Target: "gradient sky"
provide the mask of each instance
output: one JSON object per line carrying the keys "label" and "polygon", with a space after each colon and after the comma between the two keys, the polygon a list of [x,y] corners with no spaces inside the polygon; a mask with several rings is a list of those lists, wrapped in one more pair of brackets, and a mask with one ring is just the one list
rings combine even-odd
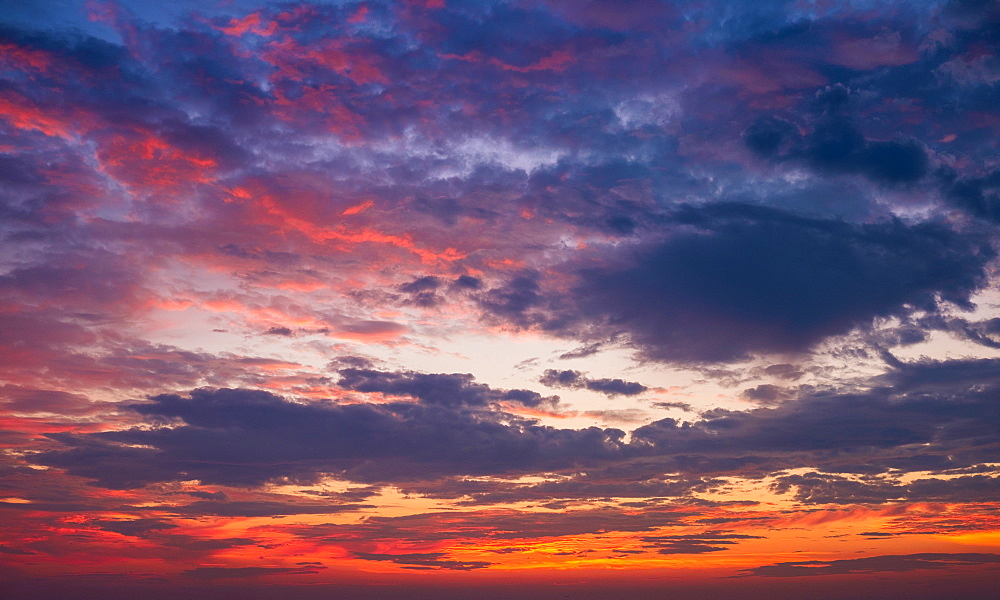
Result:
{"label": "gradient sky", "polygon": [[926,1],[614,2],[609,0],[189,1],[10,0],[0,14],[0,583],[20,598],[718,598],[990,598],[1000,581],[1000,4],[987,0]]}

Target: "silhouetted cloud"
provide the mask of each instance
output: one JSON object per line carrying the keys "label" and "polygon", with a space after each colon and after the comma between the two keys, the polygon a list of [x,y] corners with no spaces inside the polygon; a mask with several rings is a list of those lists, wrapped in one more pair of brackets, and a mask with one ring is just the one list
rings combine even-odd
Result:
{"label": "silhouetted cloud", "polygon": [[[573,307],[545,307],[544,295],[536,281],[528,289],[515,282],[511,291],[494,293],[523,299],[505,304],[484,303],[484,308],[521,326],[537,324],[559,332],[626,333],[648,358],[666,361],[727,361],[754,353],[804,351],[824,338],[869,325],[874,318],[908,314],[915,310],[936,311],[938,297],[963,307],[969,306],[969,296],[985,282],[984,266],[995,255],[991,248],[936,224],[906,225],[898,221],[860,225],[831,220],[807,219],[780,212],[735,205],[728,205],[682,211],[677,220],[686,226],[661,242],[618,250],[608,258],[610,266],[581,269],[573,294]],[[529,301],[513,290],[531,289]]]}
{"label": "silhouetted cloud", "polygon": [[575,370],[561,370],[547,369],[539,381],[549,387],[561,387],[573,389],[586,389],[602,393],[608,396],[614,396],[623,395],[628,396],[640,394],[647,390],[647,387],[635,382],[629,382],[618,378],[612,379],[608,378],[592,379]]}
{"label": "silhouetted cloud", "polygon": [[362,552],[354,552],[353,556],[362,560],[379,561],[385,561],[403,565],[411,565],[420,567],[453,570],[469,570],[485,568],[494,563],[482,561],[460,561],[443,559],[445,553],[436,552],[424,553],[391,554]]}
{"label": "silhouetted cloud", "polygon": [[351,368],[339,370],[341,377],[339,385],[344,388],[361,392],[379,392],[384,394],[412,396],[427,404],[439,404],[447,406],[486,406],[491,403],[507,401],[533,407],[545,402],[552,403],[557,402],[557,397],[543,397],[538,393],[528,390],[494,390],[483,384],[475,383],[472,374],[428,374],[412,372],[388,372],[365,369]]}
{"label": "silhouetted cloud", "polygon": [[[996,473],[960,471],[992,460],[989,450],[996,442],[1000,413],[991,397],[1000,386],[996,359],[902,363],[893,371],[870,381],[868,390],[849,394],[806,389],[788,397],[777,407],[742,411],[714,409],[687,423],[665,418],[633,430],[627,444],[622,431],[613,429],[555,429],[512,415],[486,401],[511,401],[506,392],[496,392],[464,376],[362,371],[346,375],[355,389],[372,383],[371,392],[411,395],[421,401],[345,404],[292,402],[264,391],[195,389],[189,396],[161,395],[131,407],[153,426],[89,434],[47,434],[66,448],[35,454],[35,463],[62,468],[110,488],[134,488],[153,483],[195,479],[207,484],[258,485],[271,480],[314,481],[325,473],[353,481],[394,482],[437,497],[467,497],[477,504],[552,498],[683,496],[711,486],[711,477],[740,475],[758,478],[776,475],[774,489],[808,503],[872,503],[920,497],[945,501],[981,501],[996,493]],[[243,516],[332,513],[359,509],[355,502],[322,505],[205,500],[167,510],[177,513]],[[459,475],[516,474],[583,467],[588,470],[553,482],[472,484],[448,478]],[[961,474],[950,481],[923,477],[904,484],[890,474],[916,470]],[[790,475],[781,473],[791,464],[809,465],[824,472]],[[675,481],[664,481],[663,472],[681,473]],[[857,479],[854,474],[883,475],[882,479]]]}
{"label": "silhouetted cloud", "polygon": [[929,173],[930,161],[925,149],[917,140],[897,134],[890,140],[867,139],[849,112],[850,90],[839,83],[817,93],[815,105],[821,113],[810,132],[804,135],[799,132],[800,128],[787,120],[773,116],[760,117],[746,129],[743,135],[746,145],[758,155],[775,160],[799,160],[822,172],[859,174],[879,183],[898,184],[915,182]]}
{"label": "silhouetted cloud", "polygon": [[[99,485],[111,488],[136,488],[152,482],[197,479],[205,483],[254,486],[279,477],[310,483],[326,472],[357,481],[416,480],[451,474],[481,474],[565,468],[579,461],[598,461],[618,455],[624,433],[613,429],[555,429],[496,410],[468,410],[465,403],[485,401],[486,386],[469,388],[469,377],[440,376],[464,397],[421,396],[428,404],[401,402],[382,404],[295,403],[266,392],[253,390],[194,390],[189,397],[161,395],[131,408],[154,423],[172,427],[141,428],[85,435],[49,434],[71,449],[40,454],[37,462],[67,469],[71,473],[95,479]],[[381,385],[385,374],[391,384],[403,382],[393,393],[414,391],[413,382],[433,384],[416,389],[416,393],[440,392],[437,378],[415,378],[405,375],[365,372],[353,376],[374,376]],[[262,514],[260,505],[206,502],[200,508],[220,515],[228,512]],[[503,392],[493,399],[518,401],[522,394]],[[276,507],[263,507],[263,513],[274,512]],[[291,505],[284,510],[298,512]]]}
{"label": "silhouetted cloud", "polygon": [[1000,562],[1000,555],[985,553],[920,553],[905,555],[889,555],[827,561],[811,561],[785,562],[748,569],[747,575],[771,577],[794,577],[864,573],[901,572],[929,569],[951,569],[974,565],[992,564]]}
{"label": "silhouetted cloud", "polygon": [[710,531],[700,534],[690,534],[667,536],[652,536],[639,538],[644,542],[648,544],[647,548],[656,549],[659,554],[700,554],[727,550],[729,546],[737,544],[738,540],[753,539],[759,539],[763,536],[758,536],[720,531]]}

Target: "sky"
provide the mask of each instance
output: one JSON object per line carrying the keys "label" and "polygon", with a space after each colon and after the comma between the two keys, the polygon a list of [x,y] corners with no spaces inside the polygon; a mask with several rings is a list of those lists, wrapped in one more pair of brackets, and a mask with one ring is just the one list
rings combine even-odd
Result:
{"label": "sky", "polygon": [[992,598],[1000,575],[1000,5],[990,0],[873,1],[350,0],[8,1],[0,13],[0,577],[16,598],[526,598]]}

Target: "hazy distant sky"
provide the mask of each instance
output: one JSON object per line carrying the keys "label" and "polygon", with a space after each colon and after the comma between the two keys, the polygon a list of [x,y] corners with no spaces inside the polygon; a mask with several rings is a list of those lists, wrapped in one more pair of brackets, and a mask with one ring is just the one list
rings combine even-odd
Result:
{"label": "hazy distant sky", "polygon": [[996,1],[613,1],[609,0],[187,1],[9,0],[0,10],[0,582],[22,598],[717,598],[990,598],[1000,584],[1000,6]]}

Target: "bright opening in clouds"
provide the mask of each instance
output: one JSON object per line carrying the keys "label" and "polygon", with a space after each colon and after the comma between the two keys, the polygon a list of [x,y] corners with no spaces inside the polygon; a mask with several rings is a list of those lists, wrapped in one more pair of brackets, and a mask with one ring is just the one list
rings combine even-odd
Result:
{"label": "bright opening in clouds", "polygon": [[379,0],[202,1],[57,0],[10,3],[0,18],[0,582],[18,598],[718,598],[992,598],[1000,578],[1000,115],[1000,8],[990,0],[907,2],[694,2]]}

